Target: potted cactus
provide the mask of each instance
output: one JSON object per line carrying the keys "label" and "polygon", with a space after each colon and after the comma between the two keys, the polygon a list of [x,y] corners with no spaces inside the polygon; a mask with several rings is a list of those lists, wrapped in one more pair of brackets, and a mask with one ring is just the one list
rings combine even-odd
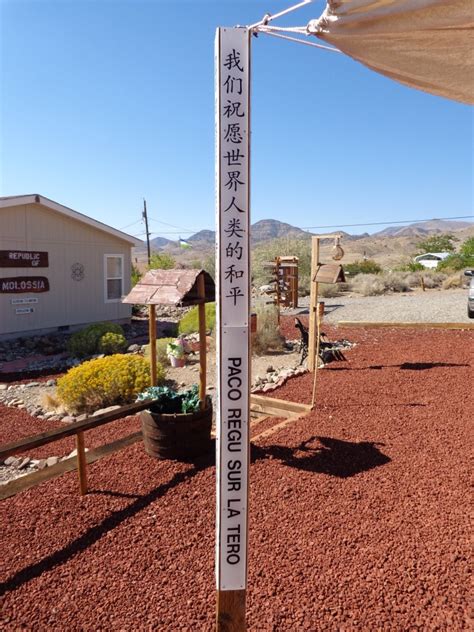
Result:
{"label": "potted cactus", "polygon": [[200,400],[198,386],[194,385],[186,391],[178,392],[168,387],[150,387],[138,396],[137,401],[152,400],[149,409],[140,413],[144,445],[146,453],[155,458],[185,460],[209,452],[211,448],[212,402],[210,397],[205,397],[205,402]]}

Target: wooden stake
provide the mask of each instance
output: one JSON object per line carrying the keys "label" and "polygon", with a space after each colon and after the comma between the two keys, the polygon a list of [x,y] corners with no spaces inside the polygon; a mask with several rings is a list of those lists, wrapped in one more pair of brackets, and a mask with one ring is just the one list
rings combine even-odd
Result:
{"label": "wooden stake", "polygon": [[321,326],[321,316],[319,308],[319,304],[318,306],[316,318],[316,332],[317,338],[315,358],[314,374],[313,383],[312,402],[311,407],[314,408],[316,396],[317,374],[318,376],[319,362],[320,339],[321,333],[320,334]]}
{"label": "wooden stake", "polygon": [[316,340],[316,314],[318,295],[318,284],[313,280],[316,274],[319,261],[319,237],[312,237],[311,271],[310,297],[309,320],[308,360],[308,368],[311,373],[315,370]]}
{"label": "wooden stake", "polygon": [[157,374],[156,344],[156,309],[155,305],[149,305],[149,335],[150,357],[150,366],[151,382],[151,386],[156,386]]}
{"label": "wooden stake", "polygon": [[421,285],[422,291],[425,291],[425,288],[424,277],[422,274],[420,279],[421,281]]}
{"label": "wooden stake", "polygon": [[205,294],[205,280],[204,275],[202,272],[197,279],[197,286],[199,298],[203,301],[198,306],[199,328],[199,346],[200,368],[200,390],[199,388],[200,406],[201,410],[204,410],[206,405],[206,381],[207,357],[206,334]]}
{"label": "wooden stake", "polygon": [[228,591],[217,591],[217,609],[216,628],[217,632],[244,632],[247,630],[245,614],[246,606],[246,590],[232,590]]}
{"label": "wooden stake", "polygon": [[76,435],[77,463],[78,472],[80,487],[80,493],[82,496],[87,494],[87,469],[85,448],[84,441],[84,433],[79,431]]}

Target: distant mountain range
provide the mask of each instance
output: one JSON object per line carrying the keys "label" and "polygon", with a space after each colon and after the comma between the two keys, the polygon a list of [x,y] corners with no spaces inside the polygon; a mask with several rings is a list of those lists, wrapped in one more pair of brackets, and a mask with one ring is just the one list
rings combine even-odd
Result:
{"label": "distant mountain range", "polygon": [[[432,220],[427,222],[422,222],[399,226],[390,226],[371,235],[367,233],[354,235],[338,230],[333,231],[342,234],[346,241],[396,237],[423,238],[430,234],[437,233],[453,232],[474,226],[473,222],[446,220]],[[312,234],[288,223],[270,219],[264,219],[253,224],[251,228],[251,242],[255,244],[283,237],[298,238],[307,238]],[[207,249],[215,244],[215,231],[209,230],[202,230],[185,239],[197,249]],[[150,241],[152,250],[173,249],[179,247],[179,243],[162,237],[156,237]],[[140,251],[147,248],[143,246],[136,249]]]}

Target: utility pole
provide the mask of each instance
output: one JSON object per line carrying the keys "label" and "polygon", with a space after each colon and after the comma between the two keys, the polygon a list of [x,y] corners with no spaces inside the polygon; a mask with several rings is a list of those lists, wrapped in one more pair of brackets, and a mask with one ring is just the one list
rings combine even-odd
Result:
{"label": "utility pole", "polygon": [[147,208],[145,199],[143,199],[143,204],[144,206],[142,214],[142,218],[144,219],[145,223],[146,234],[147,246],[147,253],[148,265],[150,265],[151,256],[150,245],[150,235],[148,225]]}

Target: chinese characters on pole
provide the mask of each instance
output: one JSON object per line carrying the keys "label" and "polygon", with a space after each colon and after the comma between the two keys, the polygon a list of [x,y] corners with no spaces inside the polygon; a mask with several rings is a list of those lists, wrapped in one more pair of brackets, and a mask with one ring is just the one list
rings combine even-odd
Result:
{"label": "chinese characters on pole", "polygon": [[217,589],[222,591],[245,589],[247,572],[247,510],[249,451],[249,319],[250,304],[249,239],[250,214],[249,201],[249,54],[250,38],[247,28],[218,28],[216,36],[216,195],[217,251],[216,255],[217,287],[217,345],[218,399],[217,422],[217,518],[216,565]]}

